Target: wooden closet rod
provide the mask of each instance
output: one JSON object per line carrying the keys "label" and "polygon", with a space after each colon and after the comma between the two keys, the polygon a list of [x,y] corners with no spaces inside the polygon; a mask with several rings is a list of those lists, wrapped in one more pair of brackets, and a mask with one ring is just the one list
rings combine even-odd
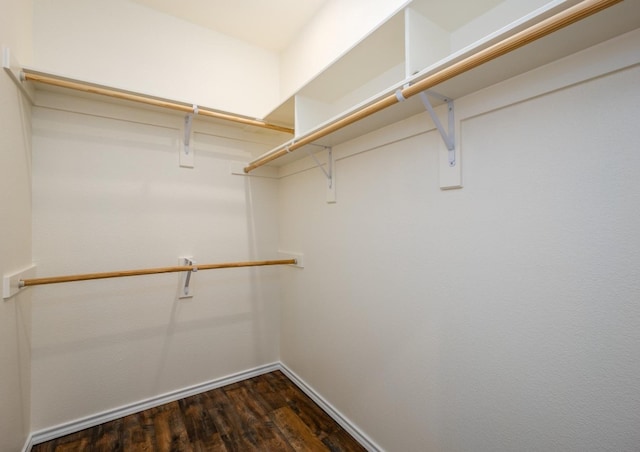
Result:
{"label": "wooden closet rod", "polygon": [[586,0],[539,22],[497,43],[418,81],[403,89],[393,93],[322,128],[294,140],[289,144],[282,145],[270,151],[251,162],[244,168],[244,172],[248,173],[270,162],[356,122],[399,102],[401,98],[407,99],[426,90],[530,43],[618,3],[623,0]]}
{"label": "wooden closet rod", "polygon": [[283,265],[296,265],[297,259],[283,259],[279,260],[254,261],[211,264],[201,264],[190,266],[178,266],[132,270],[115,271],[111,272],[71,275],[54,277],[36,278],[20,280],[19,287],[59,283],[91,280],[121,277],[136,276],[167,273],[216,269],[264,266]]}
{"label": "wooden closet rod", "polygon": [[[127,92],[104,86],[99,86],[85,83],[80,81],[70,80],[49,75],[44,75],[39,73],[31,72],[27,69],[23,69],[22,76],[25,81],[30,81],[95,94],[106,96],[123,100],[131,101],[179,111],[187,113],[194,113],[194,106],[167,100],[163,100],[141,94]],[[262,128],[293,134],[294,130],[289,128],[268,123],[264,121],[234,115],[220,112],[196,105],[198,115],[211,117],[242,124]]]}

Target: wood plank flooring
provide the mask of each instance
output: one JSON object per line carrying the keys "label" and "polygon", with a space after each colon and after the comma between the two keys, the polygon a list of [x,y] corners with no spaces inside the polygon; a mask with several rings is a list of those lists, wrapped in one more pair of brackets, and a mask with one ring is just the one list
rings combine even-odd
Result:
{"label": "wood plank flooring", "polygon": [[323,411],[279,370],[267,374],[141,412],[76,433],[34,446],[31,452],[68,452],[72,451],[111,452],[165,451],[171,452],[232,451],[364,451],[365,449]]}

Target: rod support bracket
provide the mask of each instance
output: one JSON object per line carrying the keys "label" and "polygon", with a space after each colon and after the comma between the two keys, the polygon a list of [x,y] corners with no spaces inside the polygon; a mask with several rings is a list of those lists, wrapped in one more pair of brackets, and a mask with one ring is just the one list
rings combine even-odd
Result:
{"label": "rod support bracket", "polygon": [[195,261],[192,257],[183,257],[179,259],[181,265],[191,268],[181,273],[180,290],[178,298],[181,299],[192,298],[193,294],[191,290],[190,283],[192,273],[198,271]]}
{"label": "rod support bracket", "polygon": [[26,287],[23,280],[26,278],[32,278],[35,274],[35,265],[33,264],[15,273],[4,275],[3,279],[2,296],[5,301],[19,293],[22,288]]}

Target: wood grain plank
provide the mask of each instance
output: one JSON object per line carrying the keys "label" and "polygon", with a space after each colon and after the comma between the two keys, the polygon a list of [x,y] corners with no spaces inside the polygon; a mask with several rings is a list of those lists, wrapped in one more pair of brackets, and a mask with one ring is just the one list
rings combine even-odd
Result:
{"label": "wood grain plank", "polygon": [[153,423],[155,431],[155,446],[157,451],[176,452],[192,452],[193,450],[190,444],[180,409],[177,402],[172,402],[155,409],[152,409],[153,413]]}
{"label": "wood grain plank", "polygon": [[331,452],[366,452],[366,449],[353,438],[348,432],[341,428],[337,431],[333,432],[329,434],[325,434],[321,440]]}
{"label": "wood grain plank", "polygon": [[265,403],[272,411],[282,407],[287,406],[287,401],[279,391],[271,384],[269,376],[271,374],[267,374],[252,379],[248,382],[252,387],[255,393],[259,395],[263,399]]}
{"label": "wood grain plank", "polygon": [[54,442],[55,441],[48,441],[48,442],[37,444],[32,446],[31,452],[54,452],[53,446]]}
{"label": "wood grain plank", "polygon": [[32,448],[32,452],[58,452],[79,451],[81,452],[90,451],[92,430],[83,430],[83,431],[72,434],[44,443],[37,445]]}
{"label": "wood grain plank", "polygon": [[271,414],[275,424],[284,435],[295,451],[327,451],[329,450],[315,435],[301,419],[288,407],[284,407],[276,410]]}
{"label": "wood grain plank", "polygon": [[226,451],[224,444],[207,407],[207,399],[204,395],[200,394],[195,396],[183,399],[178,402],[184,417],[186,430],[194,450],[194,452],[207,451]]}
{"label": "wood grain plank", "polygon": [[254,391],[249,381],[245,384],[223,389],[232,404],[233,403],[239,415],[242,419],[256,435],[256,446],[258,445],[265,450],[291,451],[293,450],[279,429],[275,428],[269,414],[272,410],[259,394]]}
{"label": "wood grain plank", "polygon": [[123,420],[123,438],[122,436],[124,450],[128,452],[149,452],[153,451],[154,435],[153,422],[149,415],[149,411],[128,415]]}
{"label": "wood grain plank", "polygon": [[68,442],[61,444],[54,447],[54,452],[87,452],[91,451],[91,443],[89,438],[82,438],[76,441]]}
{"label": "wood grain plank", "polygon": [[61,444],[55,447],[54,450],[56,452],[63,452],[80,451],[84,452],[86,451],[90,451],[90,442],[89,438],[84,438],[77,441]]}
{"label": "wood grain plank", "polygon": [[210,400],[210,414],[225,446],[228,451],[239,451],[256,450],[255,439],[255,434],[241,418],[239,414],[235,411],[235,407],[229,400],[224,391],[212,391],[206,395]]}
{"label": "wood grain plank", "polygon": [[257,394],[250,394],[251,388],[250,388],[244,386],[230,389],[225,388],[223,389],[229,400],[233,404],[235,409],[241,418],[247,423],[251,425],[260,422],[267,417],[270,410],[270,408],[264,406],[262,401],[258,398]]}
{"label": "wood grain plank", "polygon": [[121,438],[123,420],[119,419],[114,421],[99,425],[94,429],[94,433],[92,439],[92,451],[101,452],[119,452],[123,450]]}

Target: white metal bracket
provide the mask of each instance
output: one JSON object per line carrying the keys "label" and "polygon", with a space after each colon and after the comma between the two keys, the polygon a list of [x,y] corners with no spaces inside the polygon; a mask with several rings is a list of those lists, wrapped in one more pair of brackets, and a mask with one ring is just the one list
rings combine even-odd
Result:
{"label": "white metal bracket", "polygon": [[178,299],[192,298],[193,296],[190,285],[192,273],[197,271],[196,264],[192,257],[181,257],[180,260],[180,265],[187,266],[191,266],[195,268],[191,269],[181,273],[180,290]]}
{"label": "white metal bracket", "polygon": [[[441,190],[457,189],[462,187],[461,158],[460,145],[456,141],[456,136],[460,134],[459,125],[455,120],[454,102],[451,98],[432,91],[426,91],[419,94],[421,99],[432,120],[441,136],[444,146],[440,145],[437,147],[439,155],[439,182]],[[430,101],[429,96],[439,99],[447,104],[447,120],[448,118],[447,131],[443,126]]]}
{"label": "white metal bracket", "polygon": [[336,203],[336,195],[335,172],[335,161],[333,155],[332,148],[327,146],[321,146],[328,151],[326,168],[325,170],[324,166],[317,158],[309,149],[305,148],[307,152],[312,158],[315,162],[317,166],[324,174],[326,178],[327,182],[327,192],[326,203]]}
{"label": "white metal bracket", "polygon": [[[448,97],[432,91],[425,91],[420,94],[422,102],[429,113],[443,140],[448,150],[448,161],[450,166],[452,167],[456,165],[456,160],[455,123],[454,101]],[[430,101],[429,95],[447,103],[448,115],[448,129],[446,132]]]}
{"label": "white metal bracket", "polygon": [[198,107],[194,103],[193,108],[193,113],[187,114],[184,119],[184,136],[182,148],[180,154],[179,163],[180,167],[193,168],[194,166],[194,153],[192,143],[191,144],[192,135],[193,117],[198,114]]}

